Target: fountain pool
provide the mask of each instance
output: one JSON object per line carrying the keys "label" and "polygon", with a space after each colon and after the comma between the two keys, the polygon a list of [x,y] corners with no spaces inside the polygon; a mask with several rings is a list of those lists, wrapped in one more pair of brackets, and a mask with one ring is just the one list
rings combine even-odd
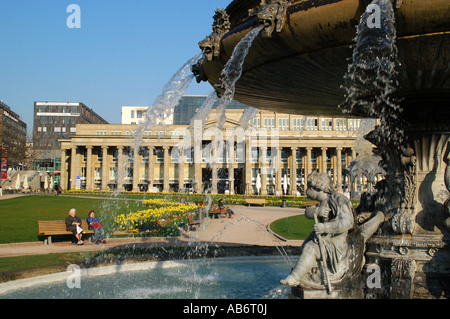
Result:
{"label": "fountain pool", "polygon": [[80,275],[80,288],[68,288],[67,279],[71,274],[70,272],[44,276],[46,278],[27,279],[0,285],[0,298],[9,299],[156,299],[284,299],[288,297],[290,289],[280,285],[279,278],[288,275],[291,270],[282,257],[235,257],[178,261],[156,262],[102,267],[84,270]]}

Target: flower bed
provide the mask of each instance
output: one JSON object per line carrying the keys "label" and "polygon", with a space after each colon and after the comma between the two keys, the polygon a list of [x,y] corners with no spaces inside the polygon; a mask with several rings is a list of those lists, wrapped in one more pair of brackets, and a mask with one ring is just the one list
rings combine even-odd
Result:
{"label": "flower bed", "polygon": [[195,205],[188,203],[184,204],[170,201],[165,199],[151,199],[143,201],[149,208],[144,210],[118,215],[115,221],[118,230],[136,233],[146,232],[149,233],[158,233],[163,228],[172,222],[180,219],[195,211],[196,207]]}

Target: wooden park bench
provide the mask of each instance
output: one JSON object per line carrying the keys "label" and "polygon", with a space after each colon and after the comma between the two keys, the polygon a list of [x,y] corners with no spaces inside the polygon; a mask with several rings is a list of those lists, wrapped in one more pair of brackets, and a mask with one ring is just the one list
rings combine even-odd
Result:
{"label": "wooden park bench", "polygon": [[220,209],[218,205],[213,205],[210,213],[212,214],[212,217],[217,218],[219,218],[222,214],[227,215],[229,214],[227,209],[226,208]]}
{"label": "wooden park bench", "polygon": [[[45,236],[44,243],[46,245],[52,245],[52,236],[67,235],[73,235],[72,232],[66,230],[66,225],[64,220],[48,220],[46,221],[38,221],[39,235]],[[88,225],[86,220],[82,220],[83,234],[94,234],[94,230],[89,230]]]}
{"label": "wooden park bench", "polygon": [[194,220],[194,218],[193,214],[188,214],[188,225],[190,230],[195,229],[195,227],[199,226],[200,224],[201,226],[201,222],[196,220]]}
{"label": "wooden park bench", "polygon": [[264,199],[252,198],[248,198],[246,199],[246,203],[250,208],[250,205],[261,205],[265,207],[266,203],[266,200]]}

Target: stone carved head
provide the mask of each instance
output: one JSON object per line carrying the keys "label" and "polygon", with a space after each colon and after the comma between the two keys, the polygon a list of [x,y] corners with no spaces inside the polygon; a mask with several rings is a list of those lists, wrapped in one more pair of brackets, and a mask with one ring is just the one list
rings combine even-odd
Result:
{"label": "stone carved head", "polygon": [[275,32],[281,32],[284,22],[286,9],[289,5],[289,1],[285,0],[262,0],[260,7],[260,9],[257,13],[257,17],[259,25],[266,25],[266,28],[262,32],[263,37],[271,37]]}

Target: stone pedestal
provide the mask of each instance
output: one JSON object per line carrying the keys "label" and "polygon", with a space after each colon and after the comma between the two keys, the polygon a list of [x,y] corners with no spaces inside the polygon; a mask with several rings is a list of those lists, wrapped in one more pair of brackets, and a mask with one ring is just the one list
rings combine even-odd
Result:
{"label": "stone pedestal", "polygon": [[448,242],[444,235],[398,235],[394,236],[374,236],[368,241],[366,257],[367,257],[367,263],[374,263],[380,267],[381,283],[380,288],[366,289],[366,297],[371,298],[409,299],[413,298],[417,299],[430,298],[445,298],[450,296],[450,249]]}

